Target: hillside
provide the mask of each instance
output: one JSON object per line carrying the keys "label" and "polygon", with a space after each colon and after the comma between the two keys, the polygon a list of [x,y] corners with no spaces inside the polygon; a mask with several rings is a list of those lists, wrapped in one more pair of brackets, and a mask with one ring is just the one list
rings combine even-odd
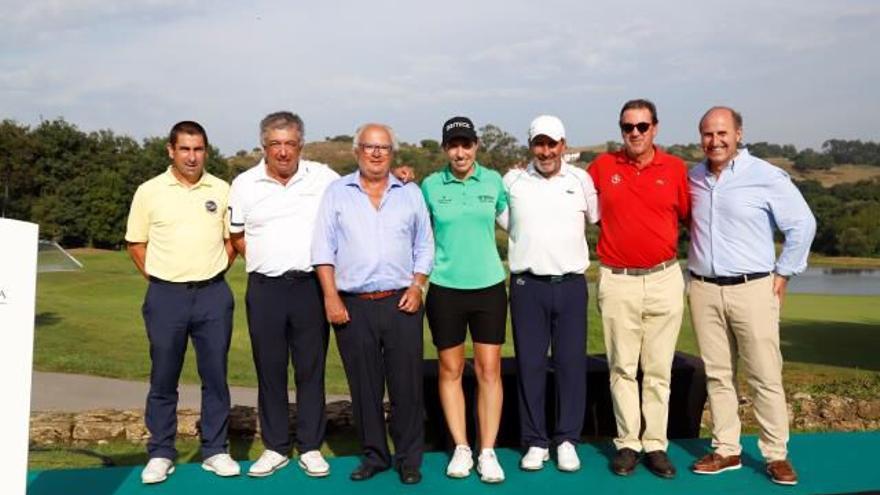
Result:
{"label": "hillside", "polygon": [[796,180],[814,180],[820,183],[825,188],[840,184],[853,183],[865,180],[870,180],[880,178],[880,167],[865,165],[857,165],[851,164],[837,165],[828,170],[819,170],[801,171],[794,168],[791,160],[783,158],[771,158],[768,161],[784,169]]}
{"label": "hillside", "polygon": [[[791,160],[784,158],[770,158],[768,161],[784,169],[796,180],[815,180],[826,188],[836,185],[880,178],[880,167],[865,165],[848,164],[835,166],[828,170],[813,170],[803,171],[795,169]],[[341,173],[346,173],[354,170],[355,162],[352,153],[351,143],[347,142],[322,141],[306,143],[303,153],[304,158],[328,164]],[[234,156],[227,158],[231,166],[239,171],[243,171],[258,162],[262,153],[257,149],[247,153],[240,152]],[[598,144],[582,146],[569,146],[568,150],[570,154],[583,152],[600,153],[606,150],[606,144]],[[686,157],[690,165],[694,164],[697,156],[690,155]],[[402,145],[406,148],[414,151],[422,149],[418,146]]]}

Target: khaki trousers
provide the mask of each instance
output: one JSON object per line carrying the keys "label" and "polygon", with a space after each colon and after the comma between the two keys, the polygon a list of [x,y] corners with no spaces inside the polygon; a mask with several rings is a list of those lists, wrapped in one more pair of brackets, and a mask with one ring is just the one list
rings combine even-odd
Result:
{"label": "khaki trousers", "polygon": [[773,275],[738,285],[722,286],[696,280],[690,281],[688,290],[691,314],[701,356],[705,364],[710,411],[712,416],[712,445],[716,453],[724,456],[740,454],[741,423],[738,414],[738,400],[735,380],[738,356],[747,376],[747,381],[754,394],[754,410],[760,429],[758,444],[761,453],[768,462],[786,458],[789,427],[786,403],[782,382],[782,357],[779,345],[779,303],[773,292]]}
{"label": "khaki trousers", "polygon": [[[618,435],[614,442],[616,449],[629,448],[638,451],[666,450],[668,443],[667,436],[668,408],[672,361],[682,319],[684,283],[680,267],[676,264],[661,271],[642,276],[613,274],[609,268],[601,267],[598,291],[598,306],[602,317],[605,343],[609,366],[610,384]],[[640,365],[643,373],[640,402],[637,374]],[[640,436],[644,416],[644,431]]]}

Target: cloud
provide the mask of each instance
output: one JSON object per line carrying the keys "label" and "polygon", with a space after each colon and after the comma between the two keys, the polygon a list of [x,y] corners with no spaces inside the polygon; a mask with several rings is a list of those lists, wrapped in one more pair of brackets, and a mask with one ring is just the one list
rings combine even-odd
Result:
{"label": "cloud", "polygon": [[[662,104],[665,140],[683,142],[693,140],[693,119],[707,106],[721,101],[747,109],[749,122],[764,122],[784,140],[797,143],[828,138],[849,112],[856,138],[873,128],[864,109],[880,110],[875,88],[880,82],[880,67],[872,61],[879,51],[880,5],[865,1],[742,2],[710,5],[703,2],[529,2],[525,0],[471,2],[452,0],[437,8],[386,0],[365,4],[330,0],[309,6],[273,0],[256,0],[252,3],[151,0],[112,3],[102,0],[37,1],[7,0],[0,15],[0,104],[5,116],[32,123],[39,115],[60,115],[88,127],[128,129],[137,136],[153,135],[180,118],[203,118],[224,152],[253,145],[253,125],[262,113],[288,107],[309,116],[313,135],[346,134],[355,122],[379,118],[395,119],[404,138],[417,141],[449,112],[472,112],[504,128],[522,129],[536,113],[558,112],[574,134],[596,141],[616,137],[612,119],[623,100],[646,95]],[[785,121],[811,122],[813,131],[789,131]],[[803,109],[822,108],[821,116]],[[816,105],[831,100],[841,104]]]}

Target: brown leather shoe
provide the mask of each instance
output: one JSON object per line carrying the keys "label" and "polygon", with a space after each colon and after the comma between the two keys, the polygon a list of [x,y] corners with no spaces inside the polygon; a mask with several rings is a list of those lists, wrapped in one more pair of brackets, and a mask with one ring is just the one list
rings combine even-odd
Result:
{"label": "brown leather shoe", "polygon": [[797,475],[790,462],[786,459],[784,460],[771,461],[766,464],[766,470],[771,479],[775,483],[785,485],[796,485],[798,481]]}
{"label": "brown leather shoe", "polygon": [[692,472],[699,474],[707,474],[711,475],[718,474],[725,471],[739,469],[742,467],[740,455],[722,456],[713,452],[696,461],[692,466]]}

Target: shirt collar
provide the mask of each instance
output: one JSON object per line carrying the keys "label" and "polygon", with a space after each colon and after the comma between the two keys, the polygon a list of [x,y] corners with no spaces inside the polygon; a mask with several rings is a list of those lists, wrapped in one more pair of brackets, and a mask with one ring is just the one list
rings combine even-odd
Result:
{"label": "shirt collar", "polygon": [[[737,170],[742,170],[747,168],[748,164],[752,162],[753,158],[746,148],[741,148],[728,164],[722,169],[722,173],[728,169],[731,173],[736,173]],[[708,160],[704,159],[699,165],[702,169],[703,174],[707,176],[713,175],[708,164]]]}
{"label": "shirt collar", "polygon": [[[355,170],[355,171],[339,179],[347,186],[352,186],[362,190],[360,182],[360,170]],[[398,179],[395,175],[389,172],[388,180],[388,184],[385,191],[391,190],[390,189],[404,186],[405,184]]]}
{"label": "shirt collar", "polygon": [[[624,148],[622,148],[614,153],[617,163],[630,165],[634,166],[638,166],[638,162],[629,157]],[[655,145],[653,145],[654,154],[651,161],[642,168],[645,168],[657,165],[661,165],[666,162],[663,159],[663,152]]]}
{"label": "shirt collar", "polygon": [[191,186],[188,186],[183,183],[172,173],[173,165],[169,165],[164,174],[167,185],[172,186],[177,185],[189,189],[193,189],[204,186],[209,187],[212,185],[209,179],[206,178],[210,175],[204,170],[199,180]]}
{"label": "shirt collar", "polygon": [[[310,171],[306,160],[300,160],[297,167],[297,171],[288,181],[285,185],[285,187],[297,182],[304,178]],[[278,180],[272,177],[268,174],[265,158],[261,158],[257,165],[259,173],[258,181],[267,181],[280,184]]]}
{"label": "shirt collar", "polygon": [[561,164],[559,172],[555,175],[548,178],[544,176],[537,171],[534,161],[530,161],[526,168],[526,172],[530,175],[542,179],[551,180],[557,177],[563,177],[569,174],[568,163],[563,160]]}
{"label": "shirt collar", "polygon": [[[463,182],[454,175],[451,170],[451,166],[448,164],[443,170],[442,175],[443,183],[446,184],[453,182]],[[483,173],[482,171],[483,167],[476,161],[474,161],[474,172],[465,180],[474,180],[481,181]]]}

